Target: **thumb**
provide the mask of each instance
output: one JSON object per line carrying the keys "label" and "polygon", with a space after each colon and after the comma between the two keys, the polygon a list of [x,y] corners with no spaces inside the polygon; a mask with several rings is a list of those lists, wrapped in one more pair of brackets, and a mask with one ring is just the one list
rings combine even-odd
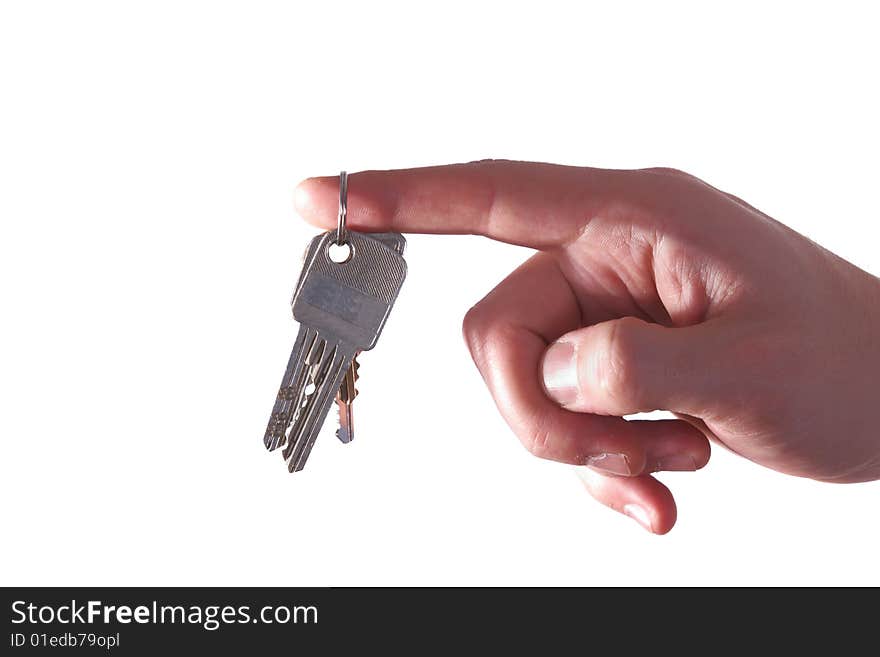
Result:
{"label": "thumb", "polygon": [[550,397],[568,410],[618,416],[659,409],[695,413],[702,407],[701,401],[709,395],[707,371],[712,370],[714,358],[710,329],[705,325],[677,328],[668,328],[632,317],[624,317],[568,332],[547,348],[542,361],[542,375],[545,390]]}

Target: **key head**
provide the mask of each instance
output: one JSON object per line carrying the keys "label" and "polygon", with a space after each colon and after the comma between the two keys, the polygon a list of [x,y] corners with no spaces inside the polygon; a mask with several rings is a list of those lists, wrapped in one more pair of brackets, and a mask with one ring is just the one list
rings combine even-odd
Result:
{"label": "key head", "polygon": [[401,256],[404,254],[406,244],[406,240],[402,234],[395,232],[386,232],[384,233],[370,233],[366,236],[381,242],[394,250]]}
{"label": "key head", "polygon": [[[395,232],[386,232],[382,233],[370,233],[364,235],[372,239],[377,240],[396,252],[398,255],[403,256],[406,244],[406,239],[402,234]],[[293,306],[311,262],[317,250],[322,242],[322,240],[316,238],[311,241],[304,254],[302,259],[303,265],[291,299],[291,308]]]}
{"label": "key head", "polygon": [[293,315],[297,321],[316,330],[326,337],[349,345],[356,351],[373,349],[406,276],[407,266],[398,250],[368,235],[351,231],[347,233],[348,258],[343,262],[335,262],[331,256],[330,247],[335,244],[336,230],[315,237],[308,251],[314,255],[307,263],[293,302]]}

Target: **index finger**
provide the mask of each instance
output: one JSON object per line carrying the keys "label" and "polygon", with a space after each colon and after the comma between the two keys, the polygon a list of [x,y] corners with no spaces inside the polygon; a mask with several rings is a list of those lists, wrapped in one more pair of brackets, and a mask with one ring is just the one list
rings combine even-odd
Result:
{"label": "index finger", "polygon": [[[463,164],[397,170],[360,172],[349,176],[347,221],[350,228],[367,232],[393,231],[422,233],[477,234],[506,242],[540,249],[561,245],[577,237],[590,217],[620,194],[624,180],[630,172],[526,162],[488,160]],[[338,177],[309,178],[296,187],[295,200],[297,211],[310,223],[328,229],[335,227],[338,201]]]}

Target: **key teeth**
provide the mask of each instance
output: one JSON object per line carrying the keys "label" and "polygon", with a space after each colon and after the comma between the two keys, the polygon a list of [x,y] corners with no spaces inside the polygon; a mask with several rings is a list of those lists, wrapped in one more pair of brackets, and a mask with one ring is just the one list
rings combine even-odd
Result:
{"label": "key teeth", "polygon": [[272,451],[281,446],[284,440],[286,429],[289,423],[288,415],[283,413],[273,413],[263,439],[264,445],[268,451]]}
{"label": "key teeth", "polygon": [[320,360],[314,364],[309,380],[315,389],[308,396],[308,401],[301,406],[295,421],[299,423],[288,438],[288,443],[282,453],[287,463],[289,473],[298,472],[304,468],[325,417],[333,400],[333,394],[338,391],[344,373],[343,369],[351,352],[339,351],[344,348],[338,343],[327,343],[327,348],[323,350]]}
{"label": "key teeth", "polygon": [[358,393],[355,383],[359,378],[358,370],[360,366],[355,355],[348,367],[345,376],[336,396],[337,424],[336,438],[345,445],[353,441],[352,415],[352,404]]}
{"label": "key teeth", "polygon": [[358,390],[355,384],[359,379],[359,371],[360,365],[357,354],[352,360],[351,368],[353,372],[352,399],[353,400],[358,394]]}

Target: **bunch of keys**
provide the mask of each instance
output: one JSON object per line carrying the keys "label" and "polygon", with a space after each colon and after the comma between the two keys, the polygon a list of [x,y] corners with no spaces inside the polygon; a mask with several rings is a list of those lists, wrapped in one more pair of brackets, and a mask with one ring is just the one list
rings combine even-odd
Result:
{"label": "bunch of keys", "polygon": [[[271,451],[280,447],[290,473],[303,468],[335,397],[339,422],[337,437],[345,444],[353,439],[352,405],[357,392],[355,385],[358,378],[358,353],[374,348],[405,278],[407,269],[403,254],[406,239],[399,233],[364,234],[346,229],[347,197],[347,174],[343,171],[340,175],[338,227],[312,239],[305,255],[303,268],[293,294],[291,304],[294,318],[300,326],[264,437],[264,445]],[[348,248],[344,256],[333,258],[333,253]]]}

